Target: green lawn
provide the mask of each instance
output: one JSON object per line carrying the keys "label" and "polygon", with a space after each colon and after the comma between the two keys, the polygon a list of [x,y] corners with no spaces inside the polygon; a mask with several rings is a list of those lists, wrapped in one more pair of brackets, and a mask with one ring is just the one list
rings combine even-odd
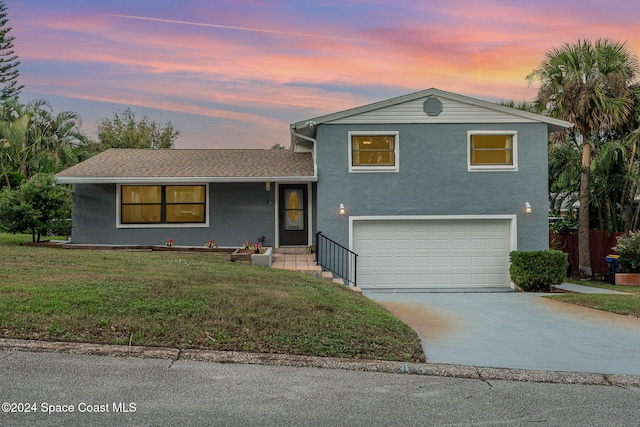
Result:
{"label": "green lawn", "polygon": [[378,304],[340,285],[292,272],[242,265],[227,261],[227,256],[204,253],[72,250],[19,246],[19,241],[29,241],[29,236],[0,235],[0,337],[13,338],[210,349],[424,362],[425,357],[416,333]]}
{"label": "green lawn", "polygon": [[624,315],[640,318],[640,287],[611,285],[607,283],[594,281],[568,280],[571,282],[583,285],[620,291],[628,293],[631,295],[612,295],[590,294],[563,294],[548,296],[550,298],[574,304]]}

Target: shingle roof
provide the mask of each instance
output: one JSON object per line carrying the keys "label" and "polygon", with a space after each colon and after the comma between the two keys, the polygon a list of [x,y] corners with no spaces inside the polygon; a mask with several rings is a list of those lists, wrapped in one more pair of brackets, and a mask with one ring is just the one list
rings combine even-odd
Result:
{"label": "shingle roof", "polygon": [[314,165],[311,153],[297,153],[290,150],[274,149],[269,150],[255,149],[110,149],[55,175],[61,183],[88,182],[117,182],[125,180],[139,179],[143,181],[177,179],[184,181],[200,179],[205,180],[236,181],[257,181],[269,178],[299,178],[303,181],[315,181]]}

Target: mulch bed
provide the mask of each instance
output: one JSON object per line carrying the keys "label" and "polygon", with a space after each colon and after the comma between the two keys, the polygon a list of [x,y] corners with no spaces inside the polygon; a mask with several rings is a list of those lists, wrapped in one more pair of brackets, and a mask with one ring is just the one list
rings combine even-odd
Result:
{"label": "mulch bed", "polygon": [[133,251],[164,251],[187,252],[196,252],[219,253],[231,254],[237,250],[237,248],[212,248],[204,247],[176,246],[170,247],[159,245],[85,245],[81,244],[65,243],[46,241],[42,241],[38,243],[26,242],[19,244],[22,246],[26,246],[45,247],[61,249],[73,249],[96,250],[110,250]]}

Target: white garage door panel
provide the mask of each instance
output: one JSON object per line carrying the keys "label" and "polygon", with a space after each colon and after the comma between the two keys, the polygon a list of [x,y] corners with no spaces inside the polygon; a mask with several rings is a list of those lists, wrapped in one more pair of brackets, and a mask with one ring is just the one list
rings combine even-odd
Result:
{"label": "white garage door panel", "polygon": [[354,250],[358,255],[358,284],[364,288],[407,288],[482,287],[509,286],[508,259],[510,248],[510,221],[503,219],[426,219],[422,220],[357,220],[353,222],[353,236]]}

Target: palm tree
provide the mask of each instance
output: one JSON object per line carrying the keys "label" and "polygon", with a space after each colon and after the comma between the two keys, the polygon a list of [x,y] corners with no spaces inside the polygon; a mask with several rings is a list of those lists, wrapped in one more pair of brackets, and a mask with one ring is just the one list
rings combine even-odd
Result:
{"label": "palm tree", "polygon": [[592,277],[589,244],[589,175],[591,167],[592,149],[602,133],[619,126],[627,120],[633,105],[633,100],[630,87],[638,71],[636,57],[630,53],[626,44],[605,39],[599,39],[592,43],[586,39],[573,44],[567,43],[546,53],[544,61],[526,78],[530,81],[539,80],[541,84],[536,99],[539,108],[549,116],[569,121],[575,125],[571,131],[582,147],[579,228],[578,234],[579,244],[579,272],[584,277]]}
{"label": "palm tree", "polygon": [[49,105],[43,101],[35,101],[26,105],[11,101],[3,104],[0,110],[0,178],[4,178],[7,186],[11,188],[10,175],[18,175],[25,181],[38,172],[55,173],[78,162],[75,150],[81,149],[87,144],[87,139],[81,130],[80,118],[76,113],[68,112],[53,114]]}
{"label": "palm tree", "polygon": [[594,147],[590,176],[591,198],[590,196],[591,215],[596,213],[600,229],[609,232],[625,231],[632,228],[632,216],[634,208],[634,198],[637,192],[640,175],[637,167],[638,157],[637,148],[631,139],[612,140]]}
{"label": "palm tree", "polygon": [[29,105],[28,108],[35,114],[29,130],[29,146],[32,170],[29,175],[38,172],[55,173],[78,162],[73,150],[85,144],[86,138],[82,132],[80,118],[76,113],[66,111],[54,115],[49,108],[45,108],[46,104]]}
{"label": "palm tree", "polygon": [[7,187],[11,188],[10,173],[20,172],[24,175],[26,173],[25,150],[27,143],[27,136],[32,117],[31,112],[24,112],[15,118],[8,120],[0,120],[0,177],[4,178],[6,183]]}
{"label": "palm tree", "polygon": [[[623,192],[623,196],[621,202],[621,212],[622,222],[625,227],[619,231],[637,230],[640,225],[640,209],[635,202],[636,195],[640,193],[640,127],[630,133],[624,141],[627,147],[627,151],[628,155],[626,161],[627,186]],[[627,203],[623,203],[626,199]]]}
{"label": "palm tree", "polygon": [[579,192],[581,152],[580,147],[573,141],[569,139],[561,144],[549,144],[548,157],[548,172],[551,209],[556,214],[560,214],[563,207],[569,210],[572,215],[573,206],[577,200],[576,196]]}

